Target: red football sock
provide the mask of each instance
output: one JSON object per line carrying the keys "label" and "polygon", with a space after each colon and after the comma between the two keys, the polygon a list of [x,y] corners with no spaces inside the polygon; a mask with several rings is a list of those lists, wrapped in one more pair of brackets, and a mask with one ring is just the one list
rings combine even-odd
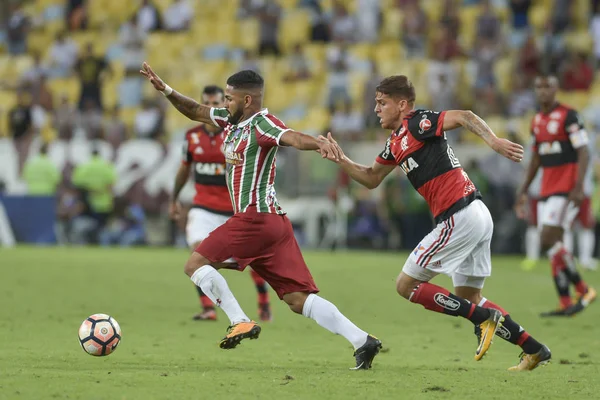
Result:
{"label": "red football sock", "polygon": [[214,305],[210,298],[204,294],[200,296],[200,301],[202,306],[204,310],[213,309],[214,309]]}

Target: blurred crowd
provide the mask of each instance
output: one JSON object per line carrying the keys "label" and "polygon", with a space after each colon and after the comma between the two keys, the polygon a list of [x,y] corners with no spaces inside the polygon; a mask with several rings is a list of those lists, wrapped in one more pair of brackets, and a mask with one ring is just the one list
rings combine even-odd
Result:
{"label": "blurred crowd", "polygon": [[[468,108],[485,118],[498,135],[527,143],[529,121],[537,108],[531,82],[538,73],[554,73],[560,78],[560,98],[583,113],[588,130],[598,130],[600,119],[597,98],[600,86],[594,77],[600,56],[600,8],[598,0],[142,0],[130,1],[110,0],[12,0],[0,2],[0,136],[13,138],[19,152],[25,155],[33,137],[41,136],[43,140],[104,139],[116,147],[130,138],[146,138],[166,143],[179,139],[191,123],[175,111],[143,81],[137,70],[146,59],[172,87],[197,99],[204,84],[222,84],[229,74],[239,69],[253,69],[263,74],[267,83],[266,105],[291,127],[310,133],[334,132],[343,145],[366,140],[380,142],[386,138],[373,111],[375,87],[384,76],[401,73],[410,77],[417,89],[417,106],[435,109]],[[400,176],[391,177],[377,199],[355,188],[339,184],[357,200],[350,223],[350,233],[359,242],[366,238],[374,246],[393,246],[424,234],[413,230],[429,227],[427,207]],[[480,159],[470,163],[468,171],[482,192],[488,192],[489,206],[500,221],[512,205],[512,194],[522,171],[512,170],[484,151]],[[479,143],[477,138],[462,131],[448,135],[452,145]],[[287,165],[298,166],[291,154],[281,153]]]}

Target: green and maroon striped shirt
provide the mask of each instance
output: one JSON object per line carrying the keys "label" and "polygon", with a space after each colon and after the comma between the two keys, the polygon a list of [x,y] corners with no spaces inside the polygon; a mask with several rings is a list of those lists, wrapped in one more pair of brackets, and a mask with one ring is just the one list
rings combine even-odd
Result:
{"label": "green and maroon striped shirt", "polygon": [[279,119],[272,115],[265,109],[236,125],[229,123],[229,114],[226,108],[212,108],[210,115],[213,123],[225,129],[224,152],[227,165],[226,179],[235,213],[244,212],[251,206],[255,206],[258,212],[284,214],[278,202],[274,186],[276,170],[276,155],[280,139],[284,132],[289,130]]}

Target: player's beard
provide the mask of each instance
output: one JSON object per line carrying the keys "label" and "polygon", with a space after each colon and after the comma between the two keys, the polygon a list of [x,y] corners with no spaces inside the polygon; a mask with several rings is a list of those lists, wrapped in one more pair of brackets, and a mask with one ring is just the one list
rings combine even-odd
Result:
{"label": "player's beard", "polygon": [[238,124],[240,122],[243,115],[243,111],[241,110],[237,110],[234,114],[230,115],[229,119],[229,123],[230,123],[234,125]]}

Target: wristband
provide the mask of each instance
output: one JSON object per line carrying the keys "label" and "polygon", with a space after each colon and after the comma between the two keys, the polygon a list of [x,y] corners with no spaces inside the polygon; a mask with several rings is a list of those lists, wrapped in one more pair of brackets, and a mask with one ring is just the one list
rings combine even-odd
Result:
{"label": "wristband", "polygon": [[166,97],[172,94],[173,90],[169,85],[165,84],[165,89],[160,92]]}

